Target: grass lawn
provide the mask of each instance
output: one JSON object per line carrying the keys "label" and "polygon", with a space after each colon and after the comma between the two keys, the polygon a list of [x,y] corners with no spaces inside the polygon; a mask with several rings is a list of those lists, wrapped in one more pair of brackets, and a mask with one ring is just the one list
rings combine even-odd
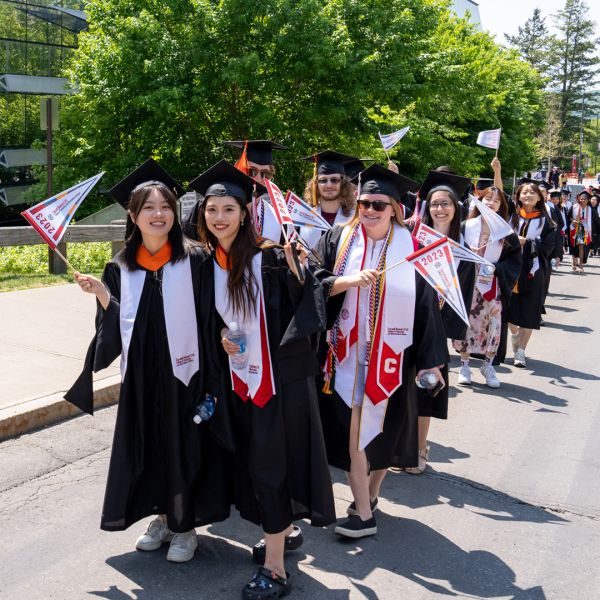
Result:
{"label": "grass lawn", "polygon": [[[0,293],[33,288],[57,285],[68,283],[73,283],[72,275],[29,274],[17,274],[0,272]],[[101,272],[88,273],[100,278]]]}

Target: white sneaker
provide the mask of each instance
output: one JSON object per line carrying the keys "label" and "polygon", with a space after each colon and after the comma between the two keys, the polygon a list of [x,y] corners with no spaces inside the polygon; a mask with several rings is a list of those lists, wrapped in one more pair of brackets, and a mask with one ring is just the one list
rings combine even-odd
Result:
{"label": "white sneaker", "polygon": [[500,383],[497,378],[496,373],[494,367],[490,364],[486,363],[480,368],[480,372],[485,379],[487,386],[491,388],[500,388]]}
{"label": "white sneaker", "polygon": [[526,361],[525,354],[524,350],[519,348],[520,349],[517,349],[514,355],[514,359],[513,362],[514,366],[522,368],[526,368]]}
{"label": "white sneaker", "polygon": [[169,529],[166,522],[159,517],[157,517],[150,522],[145,533],[136,540],[136,549],[144,551],[150,551],[158,549],[163,543],[171,540],[173,534]]}
{"label": "white sneaker", "polygon": [[518,349],[518,333],[514,334],[511,333],[510,335],[513,353],[515,353]]}
{"label": "white sneaker", "polygon": [[463,365],[460,370],[458,376],[458,385],[471,385],[472,382],[471,377],[471,371],[469,367],[465,365]]}
{"label": "white sneaker", "polygon": [[174,533],[167,555],[167,560],[178,563],[186,562],[192,559],[198,544],[195,529],[189,531],[184,533]]}

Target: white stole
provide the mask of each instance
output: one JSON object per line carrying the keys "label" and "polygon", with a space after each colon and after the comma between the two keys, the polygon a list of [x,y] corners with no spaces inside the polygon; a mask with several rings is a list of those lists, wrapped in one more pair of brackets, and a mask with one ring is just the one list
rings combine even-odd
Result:
{"label": "white stole", "polygon": [[[164,265],[162,287],[163,306],[169,351],[174,376],[187,386],[193,376],[199,369],[199,349],[197,325],[191,270],[190,257],[186,257],[173,265],[170,261]],[[122,350],[120,364],[121,380],[124,380],[128,362],[128,355],[136,317],[147,273],[144,269],[129,270],[124,264],[119,263],[121,275],[120,326]]]}
{"label": "white stole", "polygon": [[[540,236],[543,230],[545,222],[545,218],[542,214],[542,216],[531,219],[525,236],[527,240],[531,240],[534,244],[536,238]],[[532,267],[529,274],[532,278],[540,267],[539,257],[537,255],[533,260]],[[520,235],[519,233],[522,229],[526,220],[528,220],[520,216],[519,219],[517,234]]]}
{"label": "white stole", "polygon": [[[467,244],[472,248],[478,248],[481,233],[482,221],[482,216],[480,215],[474,218],[468,219],[465,223],[465,229],[464,238]],[[491,263],[496,264],[500,257],[503,245],[503,240],[498,240],[493,242],[488,242],[484,249],[483,257]],[[493,278],[487,279],[482,279],[478,277],[476,282],[476,286],[482,296],[490,291],[493,285]],[[477,265],[477,269],[481,269],[481,265]]]}

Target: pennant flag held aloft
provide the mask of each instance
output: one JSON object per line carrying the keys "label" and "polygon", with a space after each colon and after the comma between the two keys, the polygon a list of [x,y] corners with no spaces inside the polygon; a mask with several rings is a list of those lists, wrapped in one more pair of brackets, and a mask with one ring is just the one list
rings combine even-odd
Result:
{"label": "pennant flag held aloft", "polygon": [[289,213],[283,194],[276,184],[268,179],[265,179],[263,185],[266,187],[270,201],[275,213],[276,218],[282,227],[289,225],[293,227],[294,223]]}
{"label": "pennant flag held aloft", "polygon": [[[452,249],[453,257],[460,260],[482,264],[492,264],[483,257],[453,240],[448,238],[448,242]],[[420,222],[413,231],[413,235],[421,245],[427,246],[445,237],[443,235],[432,228]]]}
{"label": "pennant flag held aloft", "polygon": [[501,133],[501,129],[481,131],[478,135],[477,144],[485,147],[493,149],[498,150],[500,143]]}
{"label": "pennant flag held aloft", "polygon": [[425,280],[468,326],[469,324],[469,317],[465,307],[452,251],[448,238],[444,237],[406,257],[406,261],[411,263],[416,270]]}
{"label": "pennant flag held aloft", "polygon": [[410,129],[410,125],[395,132],[388,134],[382,136],[380,132],[378,132],[379,137],[383,147],[385,151],[388,151],[394,147],[406,134]]}
{"label": "pennant flag held aloft", "polygon": [[292,191],[288,189],[285,199],[289,213],[295,225],[300,226],[313,226],[325,231],[331,228],[329,224],[314,208],[310,206]]}
{"label": "pennant flag held aloft", "polygon": [[471,199],[479,211],[482,217],[486,222],[490,230],[490,235],[487,243],[501,240],[513,233],[512,227],[497,213],[492,210],[488,207],[476,197],[472,195]]}
{"label": "pennant flag held aloft", "polygon": [[21,212],[22,215],[52,249],[56,249],[62,238],[78,207],[102,176],[104,171],[86,180]]}

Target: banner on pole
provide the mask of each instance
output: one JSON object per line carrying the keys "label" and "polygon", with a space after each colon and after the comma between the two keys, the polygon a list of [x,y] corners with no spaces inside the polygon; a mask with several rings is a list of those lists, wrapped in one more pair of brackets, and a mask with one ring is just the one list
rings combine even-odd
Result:
{"label": "banner on pole", "polygon": [[78,207],[102,176],[104,171],[86,180],[21,212],[22,215],[52,249],[56,249],[62,238]]}
{"label": "banner on pole", "polygon": [[410,130],[410,126],[406,127],[393,133],[387,134],[382,136],[380,132],[378,132],[379,137],[383,147],[386,152],[392,149],[406,134]]}
{"label": "banner on pole", "polygon": [[285,199],[288,211],[295,225],[302,226],[316,227],[319,229],[326,231],[332,227],[329,224],[316,210],[305,202],[293,192],[288,189]]}
{"label": "banner on pole", "polygon": [[471,200],[478,209],[482,217],[488,225],[490,232],[488,243],[501,240],[513,233],[512,227],[502,217],[487,206],[475,196],[471,196]]}
{"label": "banner on pole", "polygon": [[294,223],[289,213],[283,194],[276,184],[265,178],[263,185],[266,187],[270,201],[278,221],[283,227],[288,225],[293,227]]}
{"label": "banner on pole", "polygon": [[477,139],[477,144],[485,147],[497,150],[499,149],[501,133],[501,129],[497,129],[493,130],[488,130],[480,132]]}

